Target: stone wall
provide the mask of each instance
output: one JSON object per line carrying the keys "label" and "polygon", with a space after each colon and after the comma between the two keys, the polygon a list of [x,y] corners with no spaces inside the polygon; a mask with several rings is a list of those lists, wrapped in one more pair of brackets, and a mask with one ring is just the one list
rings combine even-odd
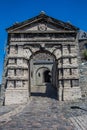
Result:
{"label": "stone wall", "polygon": [[87,48],[87,39],[84,40],[79,40],[79,49],[80,51],[79,52],[81,60],[81,62],[85,62],[86,61],[84,57],[84,53],[83,55],[85,49],[86,51]]}
{"label": "stone wall", "polygon": [[[26,103],[29,99],[29,98],[31,91],[31,87],[38,85],[37,82],[40,83],[44,83],[39,81],[43,80],[43,76],[39,77],[41,76],[39,75],[44,73],[45,69],[49,70],[52,77],[51,84],[54,88],[55,86],[58,93],[58,100],[73,100],[81,97],[81,94],[79,82],[78,59],[78,44],[77,33],[77,29],[68,24],[66,29],[66,24],[62,23],[61,25],[61,20],[57,25],[56,21],[52,19],[49,23],[45,21],[42,20],[42,22],[38,21],[38,22],[31,26],[29,23],[26,27],[24,24],[22,28],[13,29],[8,31],[8,39],[6,60],[4,64],[4,70],[2,86],[5,88],[5,104],[10,104],[15,103],[13,104],[20,103]],[[54,21],[54,24],[49,24]],[[49,20],[48,18],[47,21]]]}
{"label": "stone wall", "polygon": [[87,39],[81,39],[83,40],[79,40],[79,57],[80,55],[79,63],[80,77],[80,83],[82,95],[83,98],[87,97],[87,60],[85,58],[83,52],[84,54],[84,52],[87,48],[86,44],[87,46]]}
{"label": "stone wall", "polygon": [[79,67],[80,69],[80,83],[82,95],[83,99],[85,97],[87,97],[87,62],[83,62],[85,63],[81,63]]}
{"label": "stone wall", "polygon": [[[76,41],[73,36],[73,42],[71,37],[71,40],[67,38],[65,39],[61,38],[61,42],[57,41],[58,42],[55,42],[51,40],[50,43],[47,40],[46,42],[47,36],[49,39],[48,35],[45,34],[44,40],[45,42],[40,41],[37,45],[37,43],[38,37],[40,40],[41,36],[41,35],[37,37],[37,40],[34,40],[32,44],[29,42],[26,46],[26,42],[18,41],[16,40],[19,38],[14,39],[13,42],[10,38],[9,52],[7,55],[8,59],[7,70],[7,72],[5,76],[7,79],[6,84],[5,101],[6,103],[5,104],[20,103],[27,102],[27,101],[29,98],[29,85],[31,85],[33,87],[38,84],[35,83],[37,82],[39,83],[40,79],[38,79],[39,81],[37,81],[36,75],[37,70],[41,68],[45,68],[49,69],[52,75],[52,85],[58,89],[59,100],[73,100],[81,97],[81,92],[79,86],[79,80],[78,67],[77,54]],[[55,41],[59,39],[55,36]],[[36,38],[36,34],[32,34],[34,38],[34,35]],[[33,74],[33,79],[32,76],[32,72]],[[40,61],[40,65],[38,64]],[[57,34],[52,34],[55,35],[56,35]],[[62,41],[65,40],[65,42]],[[16,92],[17,96],[15,94]],[[27,42],[27,37],[26,40]],[[31,61],[30,59],[31,57]],[[54,63],[55,61],[55,65]]]}

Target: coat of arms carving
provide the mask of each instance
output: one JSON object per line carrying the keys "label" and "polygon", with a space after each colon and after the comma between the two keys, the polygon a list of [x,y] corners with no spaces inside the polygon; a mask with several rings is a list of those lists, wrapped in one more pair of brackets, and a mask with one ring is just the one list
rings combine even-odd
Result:
{"label": "coat of arms carving", "polygon": [[47,29],[47,28],[46,24],[39,24],[38,26],[38,30],[41,31],[46,31]]}

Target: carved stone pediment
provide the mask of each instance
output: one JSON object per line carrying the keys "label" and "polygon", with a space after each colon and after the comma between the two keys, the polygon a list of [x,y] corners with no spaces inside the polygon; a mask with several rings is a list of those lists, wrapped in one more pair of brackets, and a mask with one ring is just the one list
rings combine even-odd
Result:
{"label": "carved stone pediment", "polygon": [[8,33],[9,33],[13,32],[12,33],[16,32],[14,33],[19,32],[26,32],[24,33],[30,32],[41,31],[39,32],[48,31],[75,31],[79,29],[69,23],[66,23],[62,21],[58,20],[55,19],[51,17],[44,14],[41,14],[31,19],[29,19],[25,21],[20,23],[16,23],[12,26],[7,29]]}
{"label": "carved stone pediment", "polygon": [[34,23],[36,24],[32,24],[31,26],[28,25],[24,27],[15,29],[12,31],[15,33],[19,32],[17,33],[21,32],[22,34],[22,32],[25,33],[29,33],[34,32],[32,33],[37,32],[43,33],[47,32],[51,32],[55,31],[53,32],[58,31],[65,31],[63,28],[59,27],[58,28],[53,25],[48,23],[49,24],[43,23]]}

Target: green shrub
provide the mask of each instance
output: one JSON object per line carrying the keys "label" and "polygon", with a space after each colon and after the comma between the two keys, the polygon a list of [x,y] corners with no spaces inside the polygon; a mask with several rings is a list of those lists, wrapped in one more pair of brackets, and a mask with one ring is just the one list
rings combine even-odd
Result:
{"label": "green shrub", "polygon": [[87,49],[83,51],[83,55],[85,60],[87,60]]}

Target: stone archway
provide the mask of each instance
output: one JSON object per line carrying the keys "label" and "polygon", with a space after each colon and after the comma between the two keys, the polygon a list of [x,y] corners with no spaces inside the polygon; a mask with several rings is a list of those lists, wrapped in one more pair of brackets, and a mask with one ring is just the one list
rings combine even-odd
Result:
{"label": "stone archway", "polygon": [[57,88],[57,83],[56,85],[57,81],[56,82],[57,78],[57,70],[56,59],[54,55],[47,51],[41,51],[43,52],[37,51],[39,52],[34,53],[31,57],[29,64],[30,65],[29,68],[29,92],[30,90],[29,94],[30,93],[37,90],[34,89],[37,89],[38,92],[40,90],[40,86],[44,86],[48,84],[46,83],[50,83],[51,85],[52,86],[56,88]]}
{"label": "stone archway", "polygon": [[44,82],[51,83],[51,78],[50,71],[49,70],[45,70],[43,74],[44,79],[43,77],[44,81]]}
{"label": "stone archway", "polygon": [[46,83],[51,83],[51,70],[50,69],[45,67],[42,67],[38,69],[36,73],[36,85],[44,85]]}

